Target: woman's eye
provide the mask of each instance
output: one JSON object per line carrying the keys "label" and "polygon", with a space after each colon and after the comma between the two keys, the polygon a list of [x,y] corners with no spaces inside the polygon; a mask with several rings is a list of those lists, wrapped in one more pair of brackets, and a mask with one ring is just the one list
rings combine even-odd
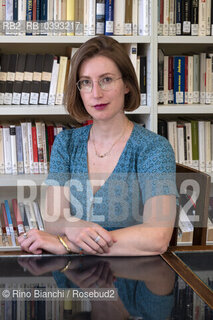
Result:
{"label": "woman's eye", "polygon": [[114,80],[110,77],[106,77],[102,79],[103,83],[108,84],[112,82]]}
{"label": "woman's eye", "polygon": [[81,80],[81,86],[85,86],[83,87],[90,85],[90,80],[84,79],[86,80]]}

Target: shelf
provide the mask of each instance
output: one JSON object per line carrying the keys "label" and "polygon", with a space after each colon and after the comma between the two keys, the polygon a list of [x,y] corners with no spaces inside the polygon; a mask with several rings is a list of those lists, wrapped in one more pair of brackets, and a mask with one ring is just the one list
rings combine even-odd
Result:
{"label": "shelf", "polygon": [[[52,35],[44,36],[14,36],[10,35],[12,36],[0,36],[0,43],[6,43],[10,44],[17,43],[31,44],[32,43],[52,43],[56,44],[65,43],[69,44],[73,43],[77,43],[81,44],[85,42],[95,36],[59,36],[61,35],[55,36],[50,36]],[[150,43],[152,37],[148,36],[113,36],[111,37],[115,39],[121,43]]]}
{"label": "shelf", "polygon": [[187,44],[213,44],[213,36],[175,36],[158,36],[158,43],[169,44],[176,44],[180,43]]}
{"label": "shelf", "polygon": [[170,105],[159,105],[158,108],[158,114],[199,114],[203,114],[201,115],[208,114],[213,114],[213,105],[182,105],[172,104]]}
{"label": "shelf", "polygon": [[64,115],[68,114],[68,113],[64,107],[65,106],[59,105],[50,106],[48,105],[1,105],[0,108],[0,115],[28,115],[60,115],[60,114]]}
{"label": "shelf", "polygon": [[28,175],[22,174],[24,175],[15,175],[3,174],[5,175],[0,175],[0,187],[16,187],[17,185],[17,183],[22,186],[39,186],[44,182],[47,177],[47,174]]}
{"label": "shelf", "polygon": [[[52,106],[46,105],[2,105],[0,107],[0,115],[9,115],[7,116],[14,115],[21,115],[25,116],[34,115],[68,115],[68,113],[66,109],[63,105],[56,105]],[[132,112],[128,112],[129,114],[133,113],[150,114],[150,107],[146,106],[140,106],[139,108]]]}

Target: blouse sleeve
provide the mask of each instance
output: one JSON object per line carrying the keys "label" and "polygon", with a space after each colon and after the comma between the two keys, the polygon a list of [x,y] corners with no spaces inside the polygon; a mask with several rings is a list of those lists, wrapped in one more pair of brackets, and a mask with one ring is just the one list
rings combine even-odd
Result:
{"label": "blouse sleeve", "polygon": [[166,195],[173,194],[178,196],[176,185],[176,166],[174,153],[172,148],[168,140],[160,136],[156,136],[158,137],[152,143],[148,144],[147,149],[139,154],[138,161],[138,172],[139,182],[142,193],[142,197],[144,205],[149,198],[160,195]]}
{"label": "blouse sleeve", "polygon": [[54,141],[53,147],[52,148],[50,162],[50,167],[48,176],[46,180],[46,184],[51,185],[65,186],[66,182],[70,179],[70,148],[71,142],[72,130],[64,130],[57,135]]}

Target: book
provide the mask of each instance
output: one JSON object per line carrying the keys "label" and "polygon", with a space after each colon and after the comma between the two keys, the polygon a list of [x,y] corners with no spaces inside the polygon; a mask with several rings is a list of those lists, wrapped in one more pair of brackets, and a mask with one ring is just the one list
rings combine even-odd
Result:
{"label": "book", "polygon": [[193,57],[193,103],[197,104],[198,103],[200,102],[200,56],[198,54],[194,54]]}
{"label": "book", "polygon": [[146,56],[141,56],[140,59],[140,89],[141,105],[147,105],[147,71],[146,62],[147,64]]}
{"label": "book", "polygon": [[16,126],[14,125],[10,125],[9,129],[11,145],[11,154],[12,170],[12,174],[16,174],[15,175],[18,173],[17,162],[17,157],[16,140]]}
{"label": "book", "polygon": [[1,124],[0,127],[0,174],[4,174],[5,170],[4,161],[4,149],[3,134],[3,128]]}
{"label": "book", "polygon": [[27,132],[28,149],[29,155],[30,172],[30,173],[34,174],[34,163],[33,150],[32,133],[32,123],[29,121],[26,122]]}
{"label": "book", "polygon": [[17,199],[12,199],[12,204],[13,210],[16,220],[18,231],[19,236],[20,234],[25,232],[25,231],[22,218],[21,215],[17,201]]}
{"label": "book", "polygon": [[176,33],[177,37],[179,35],[181,35],[182,29],[182,0],[175,0],[176,2],[176,7],[175,5],[176,11]]}
{"label": "book", "polygon": [[185,100],[185,57],[183,56],[175,56],[174,59],[174,103],[177,104],[184,104]]}
{"label": "book", "polygon": [[164,104],[167,105],[168,103],[168,93],[169,95],[168,86],[168,72],[169,64],[168,60],[169,62],[169,57],[165,55],[164,56],[164,72],[163,70],[164,76],[164,82],[163,86],[164,90]]}
{"label": "book", "polygon": [[75,31],[75,36],[80,36],[84,35],[84,2],[86,1],[82,0],[75,0],[75,28],[74,33]]}
{"label": "book", "polygon": [[191,126],[192,144],[192,164],[193,168],[197,169],[198,171],[199,163],[199,147],[198,130],[198,121],[194,120],[191,121]]}
{"label": "book", "polygon": [[30,36],[31,34],[32,36],[33,24],[32,25],[33,18],[33,0],[26,0],[26,35]]}
{"label": "book", "polygon": [[44,55],[38,54],[36,56],[35,65],[33,73],[33,77],[31,87],[30,100],[30,104],[32,104],[37,105],[39,101],[39,97],[41,88],[41,82],[42,74],[44,59]]}
{"label": "book", "polygon": [[113,34],[116,35],[124,35],[124,31],[125,17],[125,6],[122,0],[118,0],[114,1],[114,27]]}
{"label": "book", "polygon": [[76,33],[74,33],[75,25],[75,0],[67,0],[67,22],[69,22],[69,25],[67,33],[68,36],[72,36]]}
{"label": "book", "polygon": [[174,80],[173,63],[173,58],[174,57],[170,56],[168,58],[168,104],[173,104],[174,102]]}
{"label": "book", "polygon": [[34,169],[34,173],[37,174],[39,173],[39,166],[38,153],[37,136],[36,131],[36,127],[34,123],[32,125],[32,139],[33,153],[33,157]]}
{"label": "book", "polygon": [[198,16],[199,4],[199,0],[192,0],[191,9],[191,35],[194,36],[198,36]]}
{"label": "book", "polygon": [[204,121],[204,131],[205,149],[205,172],[209,174],[212,170],[211,157],[211,122],[209,121]]}
{"label": "book", "polygon": [[206,0],[206,15],[207,13],[206,18],[206,36],[210,36],[211,34],[211,0]]}
{"label": "book", "polygon": [[9,231],[9,233],[11,237],[12,245],[15,246],[16,246],[16,242],[15,237],[13,226],[10,210],[9,205],[7,200],[5,200],[4,203],[7,216],[8,225]]}
{"label": "book", "polygon": [[184,141],[184,125],[180,123],[177,123],[177,141],[178,157],[178,163],[183,164],[185,164],[185,160],[186,158],[185,154]]}
{"label": "book", "polygon": [[162,50],[163,49],[158,49],[158,104],[164,104],[164,54]]}
{"label": "book", "polygon": [[206,89],[205,100],[205,104],[211,104],[212,100],[212,58],[208,56],[206,58]]}
{"label": "book", "polygon": [[182,0],[182,34],[185,35],[190,35],[191,33],[191,0]]}
{"label": "book", "polygon": [[30,174],[30,166],[29,151],[28,136],[28,132],[27,123],[25,122],[21,122],[21,126],[22,140],[23,153],[24,167],[24,173],[26,174]]}
{"label": "book", "polygon": [[[150,1],[148,0],[138,0],[138,35],[144,36],[148,36],[149,35],[150,27]],[[164,23],[165,21],[165,15],[164,17]],[[164,6],[165,8],[165,3]],[[166,1],[168,0],[164,0]]]}
{"label": "book", "polygon": [[164,9],[163,14],[163,34],[164,36],[168,36],[169,34],[169,0],[164,0],[163,11]]}
{"label": "book", "polygon": [[193,68],[194,64],[193,60],[193,56],[188,56],[188,104],[193,104],[194,99],[193,98],[193,92],[194,94],[193,87],[193,75],[194,73]]}
{"label": "book", "polygon": [[132,36],[132,14],[133,12],[132,13],[133,8],[132,10],[132,4],[133,6],[132,0],[125,0],[125,13],[124,30],[124,35],[130,36],[131,34]]}
{"label": "book", "polygon": [[63,104],[64,92],[65,81],[66,73],[67,64],[68,58],[64,56],[60,56],[59,67],[58,77],[56,93],[56,97],[55,104],[58,105]]}
{"label": "book", "polygon": [[38,225],[38,229],[42,231],[44,231],[44,225],[40,210],[38,203],[39,202],[33,201],[32,205],[33,203],[33,205],[35,217]]}
{"label": "book", "polygon": [[1,105],[4,104],[4,98],[6,87],[7,74],[9,65],[10,55],[8,54],[1,54],[1,61],[0,78],[0,103]]}
{"label": "book", "polygon": [[5,203],[1,203],[1,206],[3,218],[4,226],[6,233],[5,232],[5,237],[7,237],[7,241],[9,245],[9,246],[13,246],[12,240],[11,236],[10,231],[8,220],[7,214],[5,206]]}
{"label": "book", "polygon": [[205,141],[205,125],[204,121],[198,121],[198,131],[199,149],[199,170],[205,172],[206,168],[206,158]]}
{"label": "book", "polygon": [[12,104],[14,104],[19,105],[21,102],[21,95],[23,83],[24,77],[25,62],[26,58],[26,54],[18,54],[17,64],[16,66],[15,79],[13,89]]}
{"label": "book", "polygon": [[105,35],[109,35],[107,36],[113,35],[114,25],[114,0],[106,0],[105,7]]}
{"label": "book", "polygon": [[11,54],[10,56],[8,68],[6,84],[5,89],[4,100],[4,104],[6,104],[8,105],[12,104],[13,89],[15,78],[16,71],[16,67],[18,55],[16,54]]}
{"label": "book", "polygon": [[138,28],[138,1],[136,0],[132,0],[132,34],[133,36],[137,36]]}
{"label": "book", "polygon": [[39,104],[45,104],[45,106],[48,102],[48,98],[50,86],[52,72],[54,56],[50,54],[45,54],[44,59],[42,70],[41,79],[41,83],[39,99]]}
{"label": "book", "polygon": [[27,105],[29,104],[31,88],[33,77],[33,73],[35,65],[36,55],[31,54],[27,54],[26,58],[24,76],[22,91],[21,98],[21,104],[25,104]]}
{"label": "book", "polygon": [[206,100],[206,53],[200,53],[200,104],[205,104]]}
{"label": "book", "polygon": [[59,64],[58,59],[55,55],[53,62],[53,65],[51,77],[49,93],[48,98],[48,105],[54,105],[55,103],[56,96],[57,84],[58,75],[59,69]]}
{"label": "book", "polygon": [[104,34],[105,20],[105,0],[96,0],[96,33],[97,35]]}
{"label": "book", "polygon": [[96,10],[96,0],[89,0],[88,4],[87,5],[87,13],[88,17],[87,15],[88,27],[88,35],[90,36],[94,36],[95,34],[95,30],[96,22],[95,24]]}
{"label": "book", "polygon": [[199,0],[199,4],[198,21],[199,21],[198,26],[198,35],[201,36],[206,36],[206,28],[207,20],[206,22],[207,15],[207,11],[206,0]]}
{"label": "book", "polygon": [[12,174],[12,163],[11,146],[11,141],[9,129],[9,126],[3,124],[3,140],[4,154],[4,158],[5,174]]}
{"label": "book", "polygon": [[175,157],[176,162],[178,162],[178,154],[177,137],[177,122],[175,121],[168,121],[167,124],[168,139],[174,151]]}
{"label": "book", "polygon": [[39,169],[39,173],[43,174],[44,172],[44,158],[43,141],[42,124],[42,122],[38,121],[35,122],[36,127],[37,143],[38,153]]}
{"label": "book", "polygon": [[17,158],[17,173],[19,174],[23,174],[24,172],[24,168],[23,151],[22,136],[21,125],[16,125],[16,142]]}

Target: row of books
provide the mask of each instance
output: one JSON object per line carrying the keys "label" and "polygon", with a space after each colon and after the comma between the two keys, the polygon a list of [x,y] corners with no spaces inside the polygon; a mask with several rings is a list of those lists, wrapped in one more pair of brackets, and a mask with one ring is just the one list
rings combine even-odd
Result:
{"label": "row of books", "polygon": [[5,201],[1,203],[0,222],[0,250],[5,250],[10,247],[18,249],[20,248],[17,238],[19,235],[32,229],[36,229],[44,231],[44,225],[42,217],[38,203],[37,201],[22,203],[24,202],[17,202],[17,199],[12,199],[11,206],[7,200],[3,200]]}
{"label": "row of books", "polygon": [[[79,49],[76,47],[67,47],[66,50],[67,55],[58,57],[51,54],[1,54],[0,59],[0,104],[11,105],[21,105],[19,104],[28,105],[30,104],[35,105],[39,104],[46,105],[62,105],[64,100],[64,95],[69,75],[71,71],[70,65],[70,61],[75,53]],[[142,105],[146,105],[146,74],[147,70],[146,61],[146,56],[137,56],[137,44],[135,43],[124,45],[135,68],[140,86],[141,89]]]}
{"label": "row of books", "polygon": [[0,75],[0,104],[4,104],[9,105],[13,104],[17,105],[22,104],[28,105],[29,104],[59,105],[63,104],[63,100],[66,82],[69,74],[70,60],[67,56],[63,56],[57,57],[52,54],[1,54],[0,58],[1,60],[0,64],[1,68]]}
{"label": "row of books", "polygon": [[[82,301],[74,301],[74,302],[66,300],[60,300],[58,301],[55,299],[50,300],[46,299],[37,300],[17,299],[15,298],[12,300],[1,301],[1,319],[21,319],[19,320],[27,319],[37,319],[50,320],[48,319],[57,320],[67,320],[71,318],[73,307],[76,303],[80,304]],[[24,293],[22,292],[29,292],[34,290],[38,290],[50,292],[57,289],[57,286],[53,284],[50,284],[46,281],[42,283],[30,283],[30,290],[28,291],[29,285],[24,283],[20,284],[16,287],[15,285],[1,285],[0,288],[2,290],[9,290],[10,293],[15,289],[19,292]],[[26,276],[23,281],[27,281]]]}
{"label": "row of books", "polygon": [[164,55],[163,51],[159,48],[158,53],[158,104],[163,104],[213,104],[213,53],[203,53],[191,55],[179,56],[172,56]]}
{"label": "row of books", "polygon": [[186,165],[201,171],[209,173],[213,172],[213,122],[209,121],[197,120],[181,120],[175,121],[171,121],[159,120],[158,125],[158,133],[166,137],[167,137],[174,150],[176,162]]}
{"label": "row of books", "polygon": [[95,34],[118,35],[140,35],[144,36],[149,34],[150,24],[150,0],[61,0],[2,0],[2,4],[0,8],[1,34],[12,35],[59,35],[80,36],[85,35],[94,36]]}
{"label": "row of books", "polygon": [[196,36],[208,36],[213,35],[213,0],[158,0],[158,35],[163,36],[178,36],[182,35],[189,36],[187,35]]}
{"label": "row of books", "polygon": [[22,122],[18,124],[4,124],[0,125],[0,174],[36,174],[40,173],[41,174],[48,173],[50,155],[53,143],[56,135],[66,127],[61,125],[55,125],[51,123],[46,123],[39,121],[34,123],[30,122]]}

